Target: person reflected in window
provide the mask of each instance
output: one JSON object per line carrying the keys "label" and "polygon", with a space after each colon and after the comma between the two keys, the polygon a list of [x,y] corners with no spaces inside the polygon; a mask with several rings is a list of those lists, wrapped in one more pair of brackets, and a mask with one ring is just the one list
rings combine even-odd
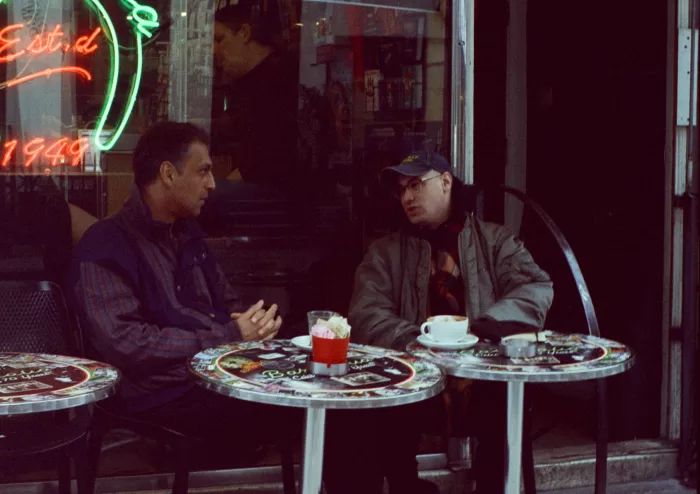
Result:
{"label": "person reflected in window", "polygon": [[[25,190],[12,198],[5,209],[0,211],[0,218],[3,222],[6,245],[25,246],[21,249],[16,249],[18,253],[26,252],[15,258],[19,263],[7,262],[0,269],[0,279],[39,279],[54,282],[64,289],[70,267],[72,250],[82,235],[97,219],[86,211],[66,200],[65,191],[59,188],[54,177],[17,175],[16,179]],[[29,252],[41,252],[41,259],[28,260]],[[10,253],[9,258],[15,257]]]}
{"label": "person reflected in window", "polygon": [[333,138],[332,152],[337,155],[339,160],[348,160],[351,148],[351,136],[349,100],[347,94],[347,90],[341,82],[337,81],[333,81],[329,86],[328,91],[328,98],[332,115]]}
{"label": "person reflected in window", "polygon": [[123,374],[113,406],[121,412],[150,420],[188,435],[214,440],[229,433],[239,443],[252,435],[236,429],[238,424],[260,423],[268,430],[281,420],[272,418],[275,408],[230,399],[202,389],[189,377],[187,360],[202,350],[230,342],[273,339],[282,325],[275,303],[266,311],[261,300],[245,311],[205,243],[196,219],[214,186],[207,132],[189,123],[161,122],[150,129],[139,140],[133,157],[134,184],[129,198],[116,214],[95,224],[87,230],[76,247],[70,278],[74,305],[83,327],[88,355],[118,367]]}
{"label": "person reflected in window", "polygon": [[221,85],[218,89],[223,92],[223,115],[217,116],[215,110],[212,125],[212,144],[214,154],[230,155],[233,168],[238,170],[244,182],[265,185],[286,183],[295,176],[297,139],[298,65],[295,59],[280,47],[280,30],[270,13],[261,11],[261,4],[255,0],[243,0],[216,11],[214,30],[214,59]]}
{"label": "person reflected in window", "polygon": [[[553,287],[549,276],[535,262],[520,240],[505,227],[478,220],[468,211],[465,186],[452,175],[449,163],[435,152],[420,151],[410,155],[399,165],[381,171],[382,182],[393,191],[405,214],[403,227],[372,244],[356,272],[354,289],[348,316],[355,342],[402,350],[419,335],[421,325],[430,315],[460,315],[469,317],[471,332],[482,338],[498,340],[505,335],[531,331],[542,327],[553,299]],[[350,461],[359,473],[344,483],[329,485],[328,494],[358,492],[380,494],[383,477],[387,478],[391,493],[419,493],[438,492],[436,487],[418,480],[416,459],[422,426],[445,422],[445,417],[435,416],[436,409],[429,409],[425,403],[367,412],[361,421],[349,415],[340,420],[329,413],[329,448],[334,448],[327,457],[326,466],[329,481]],[[496,383],[475,382],[469,388],[469,409],[453,418],[453,423],[463,423],[472,428],[467,434],[476,436],[475,474],[479,493],[503,492],[504,483],[505,405],[505,388]]]}

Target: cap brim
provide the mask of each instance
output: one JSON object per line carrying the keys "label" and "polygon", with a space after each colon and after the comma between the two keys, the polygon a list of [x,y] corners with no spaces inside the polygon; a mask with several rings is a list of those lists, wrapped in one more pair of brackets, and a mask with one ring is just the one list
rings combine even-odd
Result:
{"label": "cap brim", "polygon": [[396,175],[400,175],[412,177],[420,176],[426,173],[425,166],[408,163],[406,164],[384,168],[380,173],[380,181],[386,185],[391,185],[390,180],[396,180]]}

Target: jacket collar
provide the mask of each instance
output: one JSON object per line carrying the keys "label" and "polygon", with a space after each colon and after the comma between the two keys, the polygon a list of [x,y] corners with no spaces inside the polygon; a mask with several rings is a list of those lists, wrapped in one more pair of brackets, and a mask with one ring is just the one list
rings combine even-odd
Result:
{"label": "jacket collar", "polygon": [[145,201],[142,193],[138,186],[133,185],[129,196],[123,206],[121,211],[125,218],[139,230],[156,239],[163,240],[170,238],[171,236],[180,238],[186,240],[197,238],[202,238],[206,236],[204,232],[194,218],[183,218],[176,220],[174,224],[171,224],[153,219],[150,208]]}

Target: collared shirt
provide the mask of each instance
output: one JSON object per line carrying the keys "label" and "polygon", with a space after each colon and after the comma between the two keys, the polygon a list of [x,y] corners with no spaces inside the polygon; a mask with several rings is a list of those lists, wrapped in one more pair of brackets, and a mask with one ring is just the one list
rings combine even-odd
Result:
{"label": "collared shirt", "polygon": [[466,315],[464,283],[460,266],[459,251],[459,236],[464,228],[465,215],[455,210],[448,220],[435,230],[423,232],[423,238],[429,241],[431,248],[431,263],[428,296],[428,316],[435,315]]}
{"label": "collared shirt", "polygon": [[91,353],[96,357],[120,368],[124,377],[119,393],[123,398],[147,398],[148,406],[156,406],[172,399],[192,386],[186,366],[187,359],[204,349],[242,339],[237,322],[230,320],[230,313],[238,308],[233,291],[202,240],[203,235],[193,220],[181,220],[172,225],[153,220],[139,190],[135,187],[121,211],[112,217],[97,223],[85,235],[77,247],[73,269],[76,304]]}

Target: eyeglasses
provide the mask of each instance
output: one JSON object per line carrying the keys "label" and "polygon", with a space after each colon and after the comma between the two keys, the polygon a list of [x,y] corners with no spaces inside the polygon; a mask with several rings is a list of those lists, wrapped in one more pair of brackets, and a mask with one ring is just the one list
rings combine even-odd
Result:
{"label": "eyeglasses", "polygon": [[406,190],[410,190],[412,194],[418,193],[423,187],[426,182],[432,179],[440,177],[442,175],[435,175],[427,177],[423,177],[417,180],[413,180],[409,182],[406,186],[399,186],[394,194],[398,200],[402,200],[403,197]]}

